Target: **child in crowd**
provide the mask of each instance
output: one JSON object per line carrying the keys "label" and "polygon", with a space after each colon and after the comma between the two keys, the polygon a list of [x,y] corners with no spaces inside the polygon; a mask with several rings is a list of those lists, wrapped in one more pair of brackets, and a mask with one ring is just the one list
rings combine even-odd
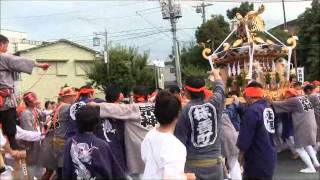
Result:
{"label": "child in crowd", "polygon": [[76,135],[68,139],[66,144],[65,151],[63,171],[63,179],[124,179],[126,178],[124,173],[113,155],[109,146],[106,142],[100,139],[93,134],[94,129],[97,125],[99,121],[99,108],[90,106],[84,106],[79,109],[76,113],[76,124],[79,131],[78,131]]}
{"label": "child in crowd", "polygon": [[[177,121],[178,114],[181,109],[181,104],[177,97],[166,91],[162,91],[156,96],[155,109],[155,115],[157,120],[160,124],[160,127],[152,129],[150,132],[148,132],[141,145],[141,156],[145,164],[145,170],[142,179],[195,179],[195,175],[191,173],[184,174],[184,167],[186,160],[186,148],[173,134]],[[173,154],[172,149],[175,149]]]}

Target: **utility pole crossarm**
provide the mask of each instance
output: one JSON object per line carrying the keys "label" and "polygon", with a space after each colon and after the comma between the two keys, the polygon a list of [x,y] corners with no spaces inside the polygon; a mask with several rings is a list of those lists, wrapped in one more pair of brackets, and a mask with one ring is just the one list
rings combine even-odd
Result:
{"label": "utility pole crossarm", "polygon": [[202,15],[203,23],[207,22],[206,21],[206,8],[213,5],[214,4],[208,3],[206,5],[205,0],[202,0],[202,3],[200,5],[194,6],[192,7],[196,8],[196,12],[199,13],[203,14]]}

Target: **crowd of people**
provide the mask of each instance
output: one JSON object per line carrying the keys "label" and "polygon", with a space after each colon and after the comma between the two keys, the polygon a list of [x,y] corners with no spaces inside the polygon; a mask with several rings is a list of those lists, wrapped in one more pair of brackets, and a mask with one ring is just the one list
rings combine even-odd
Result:
{"label": "crowd of people", "polygon": [[18,103],[14,93],[14,72],[22,72],[31,74],[34,67],[45,69],[51,68],[47,64],[7,54],[8,39],[0,34],[0,124],[0,146],[3,152],[0,156],[0,179],[8,178],[29,179],[161,179],[213,180],[228,179],[268,180],[273,178],[277,159],[277,153],[285,149],[290,149],[293,158],[299,158],[307,165],[300,173],[315,173],[320,170],[320,165],[316,155],[320,148],[320,108],[319,81],[301,85],[294,78],[290,79],[292,86],[284,91],[284,101],[275,101],[265,96],[263,86],[254,80],[245,87],[243,95],[246,102],[242,102],[234,92],[226,94],[223,82],[216,68],[211,71],[209,77],[212,87],[208,91],[204,79],[197,77],[186,77],[183,90],[176,86],[172,86],[167,89],[149,93],[145,86],[136,86],[131,97],[133,103],[123,103],[124,95],[116,85],[109,85],[105,90],[105,99],[95,98],[95,90],[89,85],[85,85],[78,89],[71,87],[62,87],[58,93],[58,102],[46,101],[43,109],[36,90],[23,93],[23,103]]}

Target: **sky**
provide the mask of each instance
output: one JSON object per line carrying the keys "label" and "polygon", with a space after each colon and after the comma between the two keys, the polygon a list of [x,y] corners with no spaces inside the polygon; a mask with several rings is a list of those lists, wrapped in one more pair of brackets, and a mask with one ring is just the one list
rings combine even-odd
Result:
{"label": "sky", "polygon": [[[138,47],[140,51],[149,51],[150,56],[150,60],[167,60],[172,48],[172,36],[169,20],[162,20],[160,5],[158,1],[145,1],[141,0],[137,1],[85,1],[81,0],[75,1],[70,0],[66,1],[28,1],[24,0],[16,1],[8,1],[0,0],[0,28],[17,31],[26,32],[29,39],[43,41],[52,41],[64,38],[75,42],[98,50],[102,50],[103,46],[97,47],[92,47],[92,40],[94,31],[100,33],[107,30],[108,34],[108,44],[114,45],[118,44]],[[201,2],[180,1],[176,0],[182,6],[182,18],[179,19],[177,25],[177,34],[179,42],[184,46],[188,46],[191,42],[195,40],[194,35],[196,28],[201,25],[202,21],[201,15],[196,13],[194,6]],[[267,29],[283,23],[283,17],[282,4],[277,1],[272,3],[266,3],[266,10],[262,15],[266,23]],[[285,2],[287,21],[297,18],[306,8],[311,6],[311,1],[303,1],[299,2]],[[209,19],[211,14],[219,14],[226,15],[226,10],[240,5],[240,3],[228,2],[209,2],[213,4],[206,9],[206,15]],[[256,9],[261,5],[262,0],[258,3],[254,3]],[[97,36],[102,38],[104,36]]]}

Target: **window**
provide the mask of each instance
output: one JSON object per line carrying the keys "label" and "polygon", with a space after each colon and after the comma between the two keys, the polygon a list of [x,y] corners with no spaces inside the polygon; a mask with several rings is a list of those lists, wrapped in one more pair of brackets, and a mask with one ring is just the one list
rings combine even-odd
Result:
{"label": "window", "polygon": [[86,75],[86,71],[88,71],[92,65],[92,62],[81,62],[77,61],[79,62],[75,62],[75,72],[77,76],[82,76]]}
{"label": "window", "polygon": [[[51,75],[64,76],[68,75],[68,73],[67,64],[68,60],[46,59],[37,59],[36,61],[41,63],[45,63],[49,64],[50,67],[48,69],[45,73],[47,75]],[[44,71],[42,69],[38,68],[37,69],[38,74],[44,74]]]}
{"label": "window", "polygon": [[175,73],[175,68],[170,68],[170,73]]}
{"label": "window", "polygon": [[57,62],[57,75],[60,76],[67,76],[68,74],[68,70],[69,70],[66,62]]}

